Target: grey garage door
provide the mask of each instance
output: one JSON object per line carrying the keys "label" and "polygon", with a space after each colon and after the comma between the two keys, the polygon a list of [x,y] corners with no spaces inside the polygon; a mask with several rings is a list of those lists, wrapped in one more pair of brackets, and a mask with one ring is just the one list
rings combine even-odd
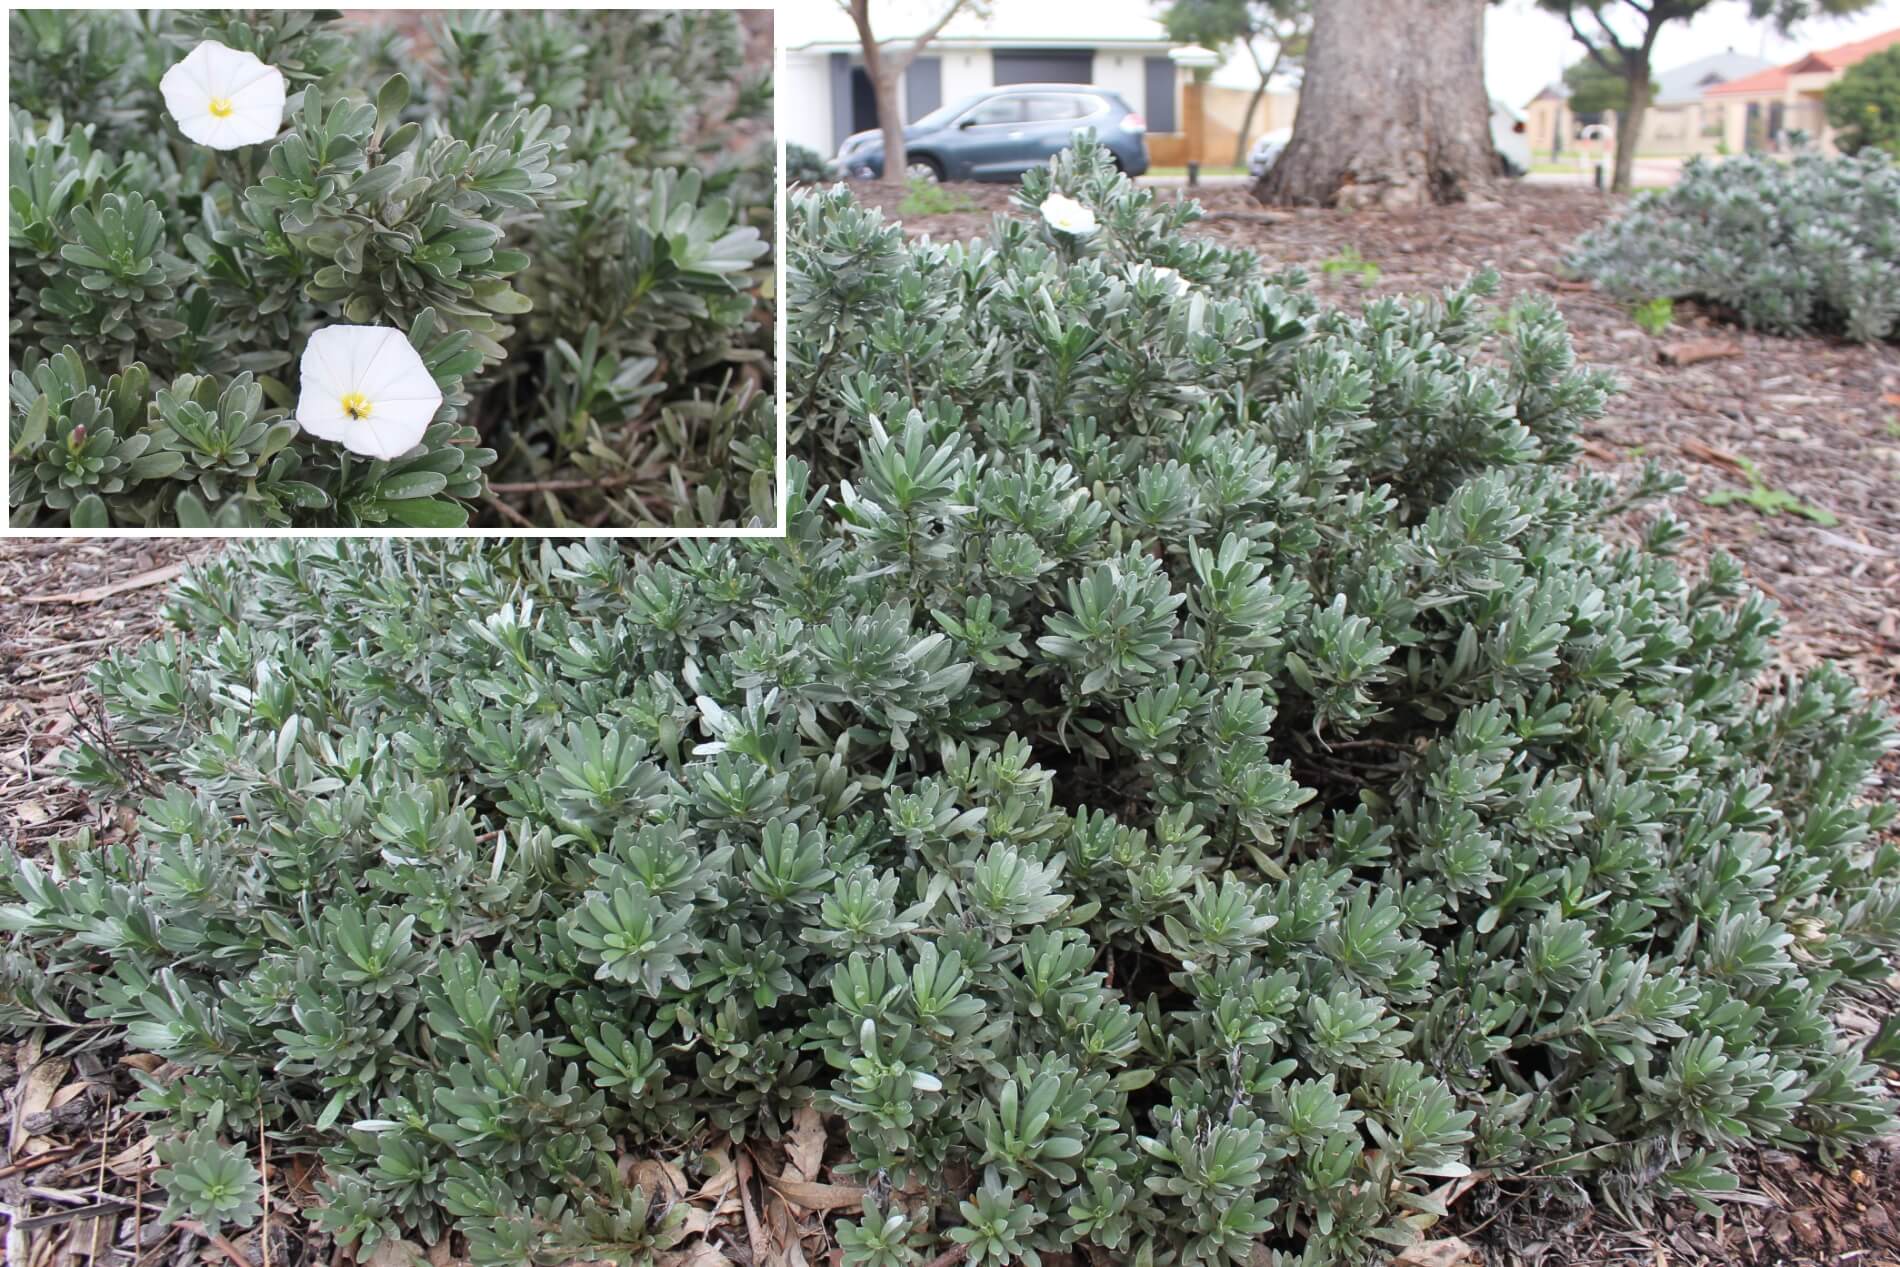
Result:
{"label": "grey garage door", "polygon": [[997,86],[1025,83],[1068,83],[1087,84],[1092,82],[1092,50],[1052,50],[994,51],[993,56],[994,81]]}

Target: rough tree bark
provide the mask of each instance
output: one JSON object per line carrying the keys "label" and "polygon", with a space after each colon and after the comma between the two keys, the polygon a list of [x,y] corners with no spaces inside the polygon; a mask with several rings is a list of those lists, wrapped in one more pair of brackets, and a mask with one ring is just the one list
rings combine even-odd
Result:
{"label": "rough tree bark", "polygon": [[1580,23],[1575,4],[1546,0],[1544,7],[1560,12],[1576,40],[1584,47],[1589,58],[1607,73],[1621,77],[1626,85],[1626,104],[1617,113],[1611,192],[1630,193],[1635,158],[1645,117],[1653,96],[1650,68],[1655,46],[1663,26],[1670,21],[1692,18],[1709,0],[1681,0],[1668,8],[1657,2],[1647,7],[1632,0],[1630,4],[1644,15],[1644,31],[1639,44],[1627,44],[1605,20],[1597,5],[1588,5],[1595,25],[1595,34],[1587,32]]}
{"label": "rough tree bark", "polygon": [[1486,192],[1501,175],[1501,163],[1490,135],[1490,106],[1483,78],[1483,24],[1487,0],[1329,0],[1317,6],[1291,142],[1276,163],[1255,186],[1255,196],[1268,203],[1391,208],[1463,201]]}
{"label": "rough tree bark", "polygon": [[1651,27],[1644,39],[1644,46],[1625,71],[1625,81],[1630,87],[1630,99],[1617,113],[1617,164],[1608,186],[1613,194],[1628,194],[1632,180],[1636,177],[1636,148],[1644,138],[1644,116],[1649,113],[1649,56],[1657,38],[1657,28]]}
{"label": "rough tree bark", "polygon": [[1648,60],[1646,52],[1635,77],[1627,79],[1628,89],[1626,107],[1617,114],[1612,192],[1629,193],[1633,182],[1633,167],[1652,90],[1647,74]]}
{"label": "rough tree bark", "polygon": [[884,47],[874,34],[870,13],[870,0],[839,0],[857,29],[866,74],[872,86],[885,155],[880,184],[902,188],[908,181],[908,155],[903,133],[905,123],[898,96],[899,78],[956,14],[967,8],[982,12],[979,0],[947,0],[937,18],[926,30],[901,49]]}
{"label": "rough tree bark", "polygon": [[1285,59],[1285,42],[1278,43],[1274,59],[1270,65],[1262,61],[1257,48],[1249,39],[1246,46],[1259,77],[1257,85],[1251,95],[1237,136],[1233,166],[1244,167],[1248,159],[1249,137],[1256,114],[1269,89],[1270,81]]}
{"label": "rough tree bark", "polygon": [[[881,184],[902,186],[906,183],[908,162],[906,143],[903,133],[904,121],[898,98],[899,75],[902,70],[887,67],[884,51],[874,38],[869,37],[868,17],[861,42],[866,74],[872,87],[885,158]],[[854,9],[868,8],[867,0],[855,0]]]}

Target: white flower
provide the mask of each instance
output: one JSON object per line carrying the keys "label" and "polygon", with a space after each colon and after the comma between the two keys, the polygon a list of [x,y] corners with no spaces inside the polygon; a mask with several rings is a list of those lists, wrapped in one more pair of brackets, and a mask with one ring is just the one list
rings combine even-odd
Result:
{"label": "white flower", "polygon": [[283,74],[249,52],[232,49],[218,41],[203,41],[164,74],[160,86],[167,109],[185,136],[193,141],[222,151],[271,140],[281,127],[286,92]]}
{"label": "white flower", "polygon": [[1165,266],[1150,266],[1152,272],[1173,293],[1177,295],[1185,294],[1191,287],[1191,283],[1176,269]]}
{"label": "white flower", "polygon": [[296,417],[303,429],[318,438],[336,441],[352,452],[389,461],[415,448],[442,402],[441,390],[401,330],[377,326],[331,325],[318,330],[310,337],[301,361],[301,382]]}
{"label": "white flower", "polygon": [[1053,193],[1040,204],[1041,214],[1050,226],[1057,231],[1077,236],[1086,236],[1095,232],[1099,226],[1092,210],[1082,204],[1059,193]]}

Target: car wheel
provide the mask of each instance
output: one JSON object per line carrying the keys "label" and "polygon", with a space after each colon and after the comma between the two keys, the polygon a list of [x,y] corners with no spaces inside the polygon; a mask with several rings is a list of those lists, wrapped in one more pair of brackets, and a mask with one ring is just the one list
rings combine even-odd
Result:
{"label": "car wheel", "polygon": [[941,167],[936,160],[928,157],[909,158],[907,166],[907,173],[910,179],[934,183],[942,181],[944,177]]}

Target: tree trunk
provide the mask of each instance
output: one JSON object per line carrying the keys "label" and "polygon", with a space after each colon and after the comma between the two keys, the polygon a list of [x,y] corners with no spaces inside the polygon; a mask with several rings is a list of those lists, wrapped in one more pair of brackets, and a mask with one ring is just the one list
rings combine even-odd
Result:
{"label": "tree trunk", "polygon": [[898,98],[899,78],[925,48],[965,6],[970,0],[948,0],[932,25],[912,40],[906,49],[886,51],[874,35],[869,12],[869,0],[841,0],[858,31],[866,76],[872,85],[885,156],[880,184],[902,188],[907,184],[908,156],[903,133],[905,122]]}
{"label": "tree trunk", "polygon": [[898,78],[902,68],[889,60],[873,31],[869,11],[869,0],[849,0],[848,11],[859,36],[865,74],[872,88],[885,155],[881,183],[902,188],[905,184],[908,163],[903,131],[903,116],[898,105]]}
{"label": "tree trunk", "polygon": [[904,187],[907,183],[908,161],[903,119],[898,100],[898,75],[885,67],[880,67],[880,71],[872,80],[885,155],[881,183],[887,186]]}
{"label": "tree trunk", "polygon": [[1299,105],[1290,142],[1278,161],[1255,186],[1254,195],[1266,203],[1389,208],[1464,201],[1489,190],[1503,170],[1490,133],[1490,106],[1483,79],[1483,31],[1486,0],[1328,0],[1316,6]]}
{"label": "tree trunk", "polygon": [[1626,108],[1617,114],[1614,167],[1611,191],[1623,195],[1630,192],[1633,180],[1633,166],[1651,93],[1646,59],[1637,78],[1629,80]]}
{"label": "tree trunk", "polygon": [[1258,85],[1252,94],[1238,132],[1233,167],[1244,168],[1247,162],[1249,145],[1248,140],[1255,116],[1269,89],[1270,80],[1284,59],[1284,41],[1280,44],[1271,66],[1262,63],[1257,50],[1249,39],[1247,47],[1259,76]]}

